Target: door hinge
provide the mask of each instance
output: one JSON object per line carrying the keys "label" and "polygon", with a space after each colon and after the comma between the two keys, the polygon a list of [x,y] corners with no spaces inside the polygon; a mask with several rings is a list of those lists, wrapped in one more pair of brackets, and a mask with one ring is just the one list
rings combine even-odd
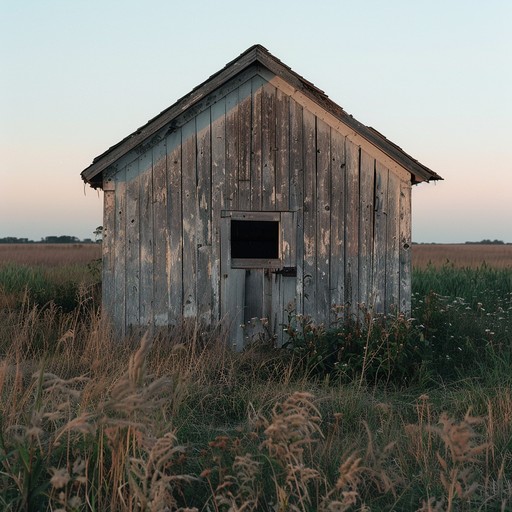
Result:
{"label": "door hinge", "polygon": [[281,275],[284,277],[296,277],[297,275],[297,268],[295,267],[283,267],[283,268],[273,271],[272,273],[276,274]]}

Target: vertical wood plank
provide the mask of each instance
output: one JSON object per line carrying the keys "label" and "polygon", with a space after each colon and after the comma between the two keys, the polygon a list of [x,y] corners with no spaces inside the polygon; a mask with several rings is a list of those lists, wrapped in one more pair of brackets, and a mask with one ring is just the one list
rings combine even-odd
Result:
{"label": "vertical wood plank", "polygon": [[296,222],[296,236],[297,240],[296,253],[296,265],[297,269],[296,286],[296,314],[304,314],[304,289],[303,285],[304,279],[304,266],[303,262],[304,256],[304,213],[303,208],[304,190],[303,137],[303,109],[298,103],[290,99],[289,105],[290,109],[290,191],[289,205],[291,211],[297,211]]}
{"label": "vertical wood plank", "polygon": [[196,225],[198,254],[196,290],[198,313],[198,318],[204,325],[211,325],[212,321],[213,295],[213,287],[211,271],[212,245],[211,230],[212,226],[211,211],[211,137],[210,108],[198,114],[196,119],[197,137],[197,210]]}
{"label": "vertical wood plank", "polygon": [[170,238],[169,233],[167,167],[166,156],[166,140],[164,139],[152,149],[153,157],[153,226],[154,256],[153,269],[154,321],[156,326],[166,326],[169,322],[170,257]]}
{"label": "vertical wood plank", "polygon": [[400,278],[399,273],[400,269],[399,264],[399,215],[400,193],[400,179],[390,170],[388,180],[388,196],[387,219],[386,261],[386,304],[385,309],[386,313],[396,312],[399,307],[399,294]]}
{"label": "vertical wood plank", "polygon": [[222,217],[220,222],[221,234],[221,270],[222,274],[221,283],[221,319],[227,326],[229,342],[234,349],[241,350],[244,345],[243,331],[242,327],[245,304],[245,275],[246,271],[243,269],[231,269],[230,241],[230,217]]}
{"label": "vertical wood plank", "polygon": [[139,311],[140,261],[140,224],[139,220],[140,212],[140,199],[139,194],[140,190],[139,179],[139,158],[133,162],[127,165],[126,176],[127,184],[126,207],[126,237],[127,241],[126,250],[126,316],[128,328],[139,326],[140,315]]}
{"label": "vertical wood plank", "polygon": [[261,140],[262,164],[262,207],[264,211],[270,211],[275,209],[276,199],[276,175],[275,170],[276,148],[276,88],[267,82],[263,85],[261,102],[262,118],[262,136]]}
{"label": "vertical wood plank", "polygon": [[317,238],[316,249],[316,275],[315,279],[316,291],[316,321],[328,325],[331,307],[330,286],[330,256],[331,234],[331,205],[330,201],[331,179],[331,165],[330,128],[323,120],[317,119],[316,142],[316,193],[317,197],[316,212],[316,234]]}
{"label": "vertical wood plank", "polygon": [[185,318],[197,316],[197,298],[196,291],[197,269],[197,244],[196,221],[198,204],[197,189],[196,148],[196,120],[194,117],[182,127],[182,193],[183,249],[183,314]]}
{"label": "vertical wood plank", "polygon": [[251,269],[245,271],[245,293],[244,304],[243,323],[247,324],[254,317],[261,319],[265,314],[263,307],[264,300],[263,293],[263,277],[264,271],[261,269]]}
{"label": "vertical wood plank", "polygon": [[235,89],[226,96],[226,119],[225,123],[226,137],[225,172],[225,204],[227,209],[233,210],[238,208],[238,176],[239,154],[239,111],[238,107],[239,99],[239,89]]}
{"label": "vertical wood plank", "polygon": [[213,286],[212,297],[213,320],[221,321],[221,250],[219,241],[221,240],[221,210],[225,208],[224,194],[225,186],[225,156],[226,152],[225,137],[225,110],[226,106],[224,97],[211,107],[211,121],[212,183],[211,187],[212,193],[212,250],[211,273]]}
{"label": "vertical wood plank", "polygon": [[290,121],[289,123],[290,100],[289,96],[281,91],[277,89],[276,98],[276,117],[277,121],[276,126],[276,167],[275,171],[276,179],[276,209],[282,211],[288,210],[290,206],[289,202],[290,188]]}
{"label": "vertical wood plank", "polygon": [[386,280],[387,270],[386,266],[387,260],[386,256],[387,244],[387,227],[388,181],[389,169],[376,160],[375,169],[375,186],[374,209],[374,229],[375,233],[374,237],[373,260],[373,283],[374,311],[377,313],[384,313],[386,298]]}
{"label": "vertical wood plank", "polygon": [[153,323],[153,252],[153,195],[152,184],[153,164],[152,151],[150,150],[139,157],[139,189],[140,213],[139,218],[140,240],[140,275],[139,298],[139,320],[141,327]]}
{"label": "vertical wood plank", "polygon": [[115,273],[115,240],[116,236],[115,229],[116,212],[115,209],[115,190],[112,181],[112,188],[104,191],[103,223],[102,250],[102,313],[105,318],[114,325],[115,313],[115,283],[114,279]]}
{"label": "vertical wood plank", "polygon": [[262,186],[263,188],[262,175],[262,88],[265,81],[258,75],[251,79],[252,101],[252,121],[251,166],[251,210],[258,211],[262,209]]}
{"label": "vertical wood plank", "polygon": [[359,229],[360,233],[359,237],[360,241],[359,248],[359,302],[364,303],[367,308],[372,308],[374,300],[372,292],[372,283],[373,265],[372,261],[374,226],[373,227],[374,213],[374,181],[375,159],[361,149],[360,176],[360,206]]}
{"label": "vertical wood plank", "polygon": [[350,315],[358,316],[359,290],[359,270],[358,266],[359,260],[359,218],[360,212],[359,189],[359,147],[347,140],[346,143],[346,182],[345,186],[346,194],[345,225],[345,301],[349,309]]}
{"label": "vertical wood plank", "polygon": [[400,229],[399,227],[400,237],[399,247],[400,257],[399,269],[400,275],[400,312],[407,315],[411,314],[411,280],[412,258],[411,220],[411,183],[401,182],[400,185]]}
{"label": "vertical wood plank", "polygon": [[316,286],[315,282],[317,274],[316,248],[317,240],[317,231],[316,216],[317,206],[316,189],[317,185],[316,180],[316,117],[309,111],[304,109],[303,116],[304,186],[304,265],[303,269],[304,277],[303,289],[304,291],[304,314],[310,316],[315,317],[317,312],[316,303],[317,299],[316,294]]}
{"label": "vertical wood plank", "polygon": [[250,210],[250,188],[251,166],[251,136],[252,114],[252,88],[251,81],[249,80],[240,86],[239,91],[239,122],[238,126],[239,130],[238,134],[239,146],[238,183],[238,207],[242,210]]}
{"label": "vertical wood plank", "polygon": [[168,247],[169,253],[166,258],[169,263],[169,319],[172,326],[180,322],[183,314],[183,233],[182,210],[182,133],[180,129],[168,135],[166,144],[167,150],[167,165],[168,187],[167,195],[168,201],[169,239],[170,243]]}
{"label": "vertical wood plank", "polygon": [[126,273],[127,266],[126,261],[127,256],[126,227],[127,219],[126,204],[126,193],[127,189],[126,182],[126,166],[115,174],[115,207],[116,211],[115,222],[115,233],[116,235],[114,243],[115,266],[114,287],[114,324],[117,332],[122,336],[126,336],[126,302],[127,298],[126,287],[127,278]]}
{"label": "vertical wood plank", "polygon": [[345,278],[344,274],[345,264],[344,254],[345,250],[344,244],[345,238],[344,234],[345,230],[345,169],[346,165],[345,158],[345,137],[333,129],[331,131],[331,166],[332,172],[331,201],[331,264],[330,273],[331,303],[336,306],[343,307],[345,304]]}
{"label": "vertical wood plank", "polygon": [[[276,344],[279,348],[286,341],[283,328],[288,322],[288,316],[290,312],[295,310],[296,283],[297,277],[276,275],[276,288],[273,293],[278,299],[277,304],[271,307],[278,307],[273,316],[273,322],[272,326],[276,339]],[[285,267],[293,267],[297,265],[297,212],[281,212],[281,238],[282,242],[281,249],[281,258]]]}

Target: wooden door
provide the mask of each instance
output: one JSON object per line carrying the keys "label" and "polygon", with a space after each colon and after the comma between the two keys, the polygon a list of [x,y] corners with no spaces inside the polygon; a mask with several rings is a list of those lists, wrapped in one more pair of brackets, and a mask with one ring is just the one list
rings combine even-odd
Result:
{"label": "wooden door", "polygon": [[[224,211],[221,221],[221,257],[222,279],[221,287],[222,301],[221,318],[228,323],[231,342],[236,349],[240,350],[249,343],[271,337],[279,347],[285,339],[282,331],[288,320],[288,312],[294,308],[296,289],[296,221],[297,217],[295,212],[242,212]],[[249,234],[244,234],[240,229],[246,227]],[[240,248],[244,243],[248,244],[246,250]]]}

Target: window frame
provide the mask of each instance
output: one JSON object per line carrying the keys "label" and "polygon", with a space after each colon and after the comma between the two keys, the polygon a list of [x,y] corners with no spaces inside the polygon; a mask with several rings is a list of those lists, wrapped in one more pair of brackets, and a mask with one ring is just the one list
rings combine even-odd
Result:
{"label": "window frame", "polygon": [[[222,211],[222,217],[226,218],[227,224],[229,247],[227,251],[231,268],[236,269],[279,269],[283,268],[282,231],[282,224],[281,211],[270,212],[230,211]],[[231,258],[231,220],[244,221],[278,222],[278,258]]]}

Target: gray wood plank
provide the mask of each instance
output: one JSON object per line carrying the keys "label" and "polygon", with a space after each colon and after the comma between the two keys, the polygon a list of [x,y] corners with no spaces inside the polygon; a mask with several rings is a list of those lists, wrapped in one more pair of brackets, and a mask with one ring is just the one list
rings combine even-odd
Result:
{"label": "gray wood plank", "polygon": [[117,172],[115,176],[115,208],[116,212],[115,223],[115,233],[116,235],[114,245],[115,268],[114,285],[114,317],[115,329],[122,337],[126,335],[126,302],[127,298],[126,283],[126,260],[127,256],[126,245],[126,219],[127,215],[126,208],[126,168],[124,167]]}
{"label": "gray wood plank", "polygon": [[104,191],[103,222],[102,251],[102,316],[110,322],[113,322],[115,313],[115,256],[115,238],[116,240],[115,225],[116,214],[115,205],[115,190],[113,187],[112,190]]}
{"label": "gray wood plank", "polygon": [[303,263],[304,253],[304,247],[303,243],[304,235],[304,213],[303,209],[304,189],[303,146],[303,108],[296,102],[290,99],[290,137],[289,141],[290,147],[290,191],[289,204],[290,210],[297,212],[296,223],[297,234],[296,259],[297,274],[296,283],[296,314],[303,314],[304,292],[303,286],[304,278],[304,267]]}
{"label": "gray wood plank", "polygon": [[331,158],[330,135],[330,127],[320,119],[317,119],[316,146],[316,166],[317,170],[316,185],[317,202],[316,209],[316,234],[317,238],[316,251],[316,301],[317,305],[316,320],[320,323],[329,324],[331,304],[330,285],[330,257],[331,235]]}
{"label": "gray wood plank", "polygon": [[264,80],[258,75],[251,80],[252,94],[252,125],[251,158],[251,209],[257,211],[262,209],[262,186],[263,188],[262,175],[262,91]]}
{"label": "gray wood plank", "polygon": [[196,294],[197,298],[198,320],[204,325],[211,325],[212,321],[213,293],[213,287],[211,271],[212,245],[212,224],[211,211],[212,207],[211,192],[212,175],[211,170],[211,133],[210,110],[205,110],[196,117],[197,143],[197,214],[196,220],[197,244],[198,249]]}
{"label": "gray wood plank", "polygon": [[139,163],[139,191],[140,213],[139,217],[140,243],[140,268],[139,291],[139,321],[141,326],[153,324],[153,275],[154,271],[153,266],[153,192],[152,188],[153,176],[153,160],[152,149],[140,156]]}
{"label": "gray wood plank", "polygon": [[366,308],[371,309],[373,305],[374,299],[372,292],[372,283],[373,265],[372,261],[374,226],[373,227],[374,215],[374,184],[375,162],[374,158],[367,154],[365,151],[361,150],[360,155],[360,211],[359,238],[360,242],[359,247],[359,300]]}
{"label": "gray wood plank", "polygon": [[183,310],[183,233],[182,210],[182,150],[181,146],[182,138],[182,130],[180,129],[168,135],[166,143],[167,150],[168,202],[169,236],[170,243],[169,290],[169,320],[171,325],[176,325],[182,320]]}
{"label": "gray wood plank", "polygon": [[399,219],[400,225],[399,229],[400,235],[399,247],[400,259],[399,267],[400,277],[400,289],[399,293],[400,301],[400,312],[406,315],[410,315],[411,311],[411,292],[412,252],[411,219],[411,183],[400,182],[400,212]]}
{"label": "gray wood plank", "polygon": [[390,170],[388,181],[387,231],[386,250],[386,304],[385,309],[387,313],[392,313],[398,311],[399,305],[399,292],[400,278],[399,274],[400,270],[399,263],[399,238],[400,234],[399,227],[400,182],[399,178]]}
{"label": "gray wood plank", "polygon": [[240,85],[239,92],[239,122],[238,129],[239,151],[238,176],[239,209],[243,210],[250,209],[250,189],[251,167],[251,134],[252,112],[252,85],[250,80]]}
{"label": "gray wood plank", "polygon": [[[290,312],[295,311],[296,305],[296,299],[297,277],[289,276],[281,276],[275,275],[276,288],[272,295],[277,294],[277,304],[273,306],[273,320],[272,329],[276,336],[276,345],[280,348],[287,340],[283,329],[288,323]],[[297,261],[297,216],[298,212],[281,212],[281,221],[282,258],[284,267],[296,267]],[[279,309],[274,311],[275,306]]]}
{"label": "gray wood plank", "polygon": [[240,350],[244,347],[244,335],[242,327],[244,319],[243,314],[245,306],[245,277],[246,271],[243,269],[231,269],[230,240],[230,217],[222,217],[220,221],[221,235],[221,320],[226,326],[230,346],[235,349]]}
{"label": "gray wood plank", "polygon": [[126,171],[126,181],[127,185],[126,198],[126,239],[127,243],[126,248],[126,318],[127,326],[131,332],[139,326],[140,314],[139,310],[140,262],[140,199],[139,194],[140,190],[139,179],[139,158],[137,160],[128,165]]}
{"label": "gray wood plank", "polygon": [[166,139],[153,148],[153,229],[154,251],[153,271],[154,321],[156,326],[166,326],[169,322],[169,306],[170,272],[171,250],[169,229],[167,169],[167,156]]}
{"label": "gray wood plank", "polygon": [[262,209],[265,211],[270,211],[275,209],[276,201],[276,176],[275,172],[276,148],[276,88],[267,82],[263,85],[261,102],[262,116],[261,146],[262,162]]}
{"label": "gray wood plank", "polygon": [[345,301],[349,310],[349,315],[358,316],[359,312],[359,243],[359,218],[360,212],[359,189],[359,147],[347,140],[346,143],[346,179],[345,188],[346,192],[345,225]]}
{"label": "gray wood plank", "polygon": [[387,270],[386,266],[387,262],[386,254],[387,248],[387,230],[388,180],[389,170],[378,161],[375,163],[375,187],[374,210],[374,229],[375,233],[374,237],[373,260],[373,283],[374,311],[378,313],[384,313],[386,301],[386,280]]}
{"label": "gray wood plank", "polygon": [[212,199],[212,237],[211,276],[213,288],[212,293],[212,307],[213,317],[215,321],[220,321],[222,316],[221,307],[221,249],[220,245],[221,237],[221,210],[225,208],[224,196],[225,178],[225,110],[226,106],[225,99],[222,99],[211,107],[211,145],[212,183],[211,187]]}
{"label": "gray wood plank", "polygon": [[261,269],[252,269],[246,270],[245,277],[245,291],[244,306],[243,320],[246,325],[254,317],[260,319],[264,316],[263,307],[263,277],[264,271]]}
{"label": "gray wood plank", "polygon": [[[331,129],[331,180],[331,239],[330,256],[331,260],[330,275],[331,303],[339,310],[339,314],[343,316],[343,308],[345,304],[345,281],[344,277],[345,261],[344,257],[345,205],[345,137],[337,131]],[[337,313],[332,317],[332,321],[336,319]]]}
{"label": "gray wood plank", "polygon": [[310,112],[304,109],[303,116],[304,188],[304,198],[303,202],[304,214],[304,259],[303,268],[304,280],[303,284],[304,296],[304,314],[314,318],[317,312],[316,303],[317,299],[315,282],[317,275],[316,244],[317,246],[317,226],[316,222],[317,204],[316,189],[317,185],[316,178],[316,117]]}
{"label": "gray wood plank", "polygon": [[239,156],[239,88],[226,95],[226,113],[225,128],[226,132],[225,175],[225,190],[224,194],[225,208],[233,210],[238,208],[238,178]]}
{"label": "gray wood plank", "polygon": [[276,187],[276,209],[282,211],[288,210],[290,207],[290,144],[290,100],[289,96],[277,89],[276,98],[276,159],[275,163]]}
{"label": "gray wood plank", "polygon": [[196,291],[197,269],[197,241],[196,222],[198,197],[197,192],[196,145],[196,119],[194,118],[182,127],[182,198],[183,232],[183,317],[188,318],[195,318],[197,314],[197,298]]}

